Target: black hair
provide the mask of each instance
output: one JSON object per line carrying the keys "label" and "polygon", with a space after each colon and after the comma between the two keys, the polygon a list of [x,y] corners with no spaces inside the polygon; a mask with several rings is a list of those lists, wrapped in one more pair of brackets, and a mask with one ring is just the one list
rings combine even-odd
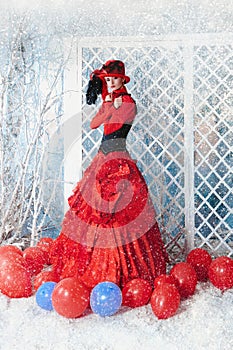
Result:
{"label": "black hair", "polygon": [[103,84],[101,79],[98,76],[94,75],[93,75],[92,79],[89,81],[87,90],[86,95],[86,101],[88,105],[95,104],[95,103],[97,99],[98,95],[102,93],[102,88]]}

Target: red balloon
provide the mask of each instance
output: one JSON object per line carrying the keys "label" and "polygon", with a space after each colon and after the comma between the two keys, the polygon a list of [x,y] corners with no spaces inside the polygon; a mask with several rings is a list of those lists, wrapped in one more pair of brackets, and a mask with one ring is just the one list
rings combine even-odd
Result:
{"label": "red balloon", "polygon": [[173,316],[177,311],[179,307],[180,303],[180,295],[176,287],[172,284],[166,283],[161,283],[163,284],[157,286],[154,290],[152,294],[150,302],[151,304],[152,309],[154,313],[157,317],[159,319],[166,319]]}
{"label": "red balloon", "polygon": [[57,313],[67,318],[76,318],[82,315],[84,311],[85,311],[89,304],[90,296],[90,292],[77,278],[73,277],[69,277],[62,280],[56,285],[53,291],[52,296],[52,303],[54,308]]}
{"label": "red balloon", "polygon": [[39,248],[35,247],[29,247],[25,249],[23,253],[23,256],[26,261],[28,266],[28,270],[30,271],[31,275],[36,275],[40,272],[41,272],[44,266],[45,262],[45,261],[43,253]]}
{"label": "red balloon", "polygon": [[59,282],[60,280],[59,276],[53,270],[51,271],[42,271],[37,275],[35,276],[33,284],[34,286],[34,290],[36,291],[43,283],[48,282]]}
{"label": "red balloon", "polygon": [[212,262],[209,268],[209,278],[212,284],[223,291],[229,289],[233,287],[233,259],[230,258],[226,256],[221,256],[212,261]]}
{"label": "red balloon", "polygon": [[159,276],[155,278],[154,285],[155,289],[158,285],[159,286],[164,283],[172,284],[172,285],[176,286],[176,282],[175,278],[172,275],[163,274],[159,275]]}
{"label": "red balloon", "polygon": [[53,244],[54,240],[50,237],[43,237],[39,240],[38,244],[45,244],[51,246]]}
{"label": "red balloon", "polygon": [[181,297],[182,298],[186,298],[194,294],[196,288],[197,282],[197,276],[195,271],[193,267],[188,263],[184,262],[180,262],[173,266],[173,267],[170,272],[170,275],[174,277],[176,281],[176,285]]}
{"label": "red balloon", "polygon": [[41,249],[43,251],[45,259],[45,263],[48,265],[51,265],[50,257],[50,253],[51,247],[53,243],[53,239],[49,237],[42,237],[38,243],[37,242],[37,247]]}
{"label": "red balloon", "polygon": [[188,253],[186,261],[193,267],[196,272],[198,281],[202,281],[203,282],[208,280],[208,273],[209,267],[212,261],[212,259],[209,253],[205,250],[201,248],[196,248]]}
{"label": "red balloon", "polygon": [[28,297],[32,294],[32,286],[30,273],[26,269],[26,268],[19,264],[11,261],[1,260],[0,263],[0,291],[4,294],[11,298],[15,298]]}
{"label": "red balloon", "polygon": [[130,281],[123,287],[122,292],[122,305],[132,307],[132,308],[139,307],[145,305],[149,302],[152,292],[152,288],[149,282],[148,281],[143,279],[138,278]]}
{"label": "red balloon", "polygon": [[22,256],[23,256],[23,253],[21,249],[15,246],[11,245],[7,245],[5,246],[1,246],[0,249],[0,256],[4,253],[13,252],[18,254]]}
{"label": "red balloon", "polygon": [[6,263],[11,263],[9,262],[16,263],[17,263],[25,267],[27,267],[27,263],[23,256],[19,254],[13,250],[6,251],[0,252],[0,260],[1,262],[6,261]]}

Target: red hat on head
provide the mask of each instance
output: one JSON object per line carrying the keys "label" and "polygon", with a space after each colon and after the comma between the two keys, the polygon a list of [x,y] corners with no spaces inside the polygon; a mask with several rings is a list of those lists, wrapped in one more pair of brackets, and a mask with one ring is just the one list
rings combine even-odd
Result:
{"label": "red hat on head", "polygon": [[98,71],[98,75],[102,78],[107,77],[112,77],[112,76],[116,77],[120,77],[125,79],[125,83],[127,83],[131,80],[130,79],[129,77],[125,75],[125,67],[123,62],[119,60],[109,60],[102,66],[101,70]]}

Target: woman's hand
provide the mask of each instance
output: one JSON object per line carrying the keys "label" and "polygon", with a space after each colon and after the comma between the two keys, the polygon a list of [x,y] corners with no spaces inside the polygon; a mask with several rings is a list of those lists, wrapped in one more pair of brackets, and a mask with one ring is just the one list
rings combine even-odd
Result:
{"label": "woman's hand", "polygon": [[118,109],[122,104],[122,96],[118,96],[120,97],[115,98],[114,103],[113,103],[115,108]]}
{"label": "woman's hand", "polygon": [[113,95],[109,94],[105,97],[105,102],[111,102],[112,100],[112,96]]}

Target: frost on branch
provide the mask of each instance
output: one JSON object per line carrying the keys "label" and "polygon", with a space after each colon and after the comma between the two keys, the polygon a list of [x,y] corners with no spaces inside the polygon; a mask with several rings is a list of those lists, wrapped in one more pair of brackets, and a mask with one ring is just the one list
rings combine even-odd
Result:
{"label": "frost on branch", "polygon": [[63,112],[63,74],[69,58],[69,49],[65,57],[62,49],[62,39],[57,35],[50,35],[41,33],[36,26],[36,22],[32,21],[26,14],[22,15],[9,12],[6,21],[6,25],[0,34],[1,65],[0,70],[0,127],[1,131],[0,148],[0,244],[7,244],[12,243],[25,245],[34,244],[42,234],[55,234],[61,219],[63,195],[62,172],[63,149],[62,134],[60,129]]}

